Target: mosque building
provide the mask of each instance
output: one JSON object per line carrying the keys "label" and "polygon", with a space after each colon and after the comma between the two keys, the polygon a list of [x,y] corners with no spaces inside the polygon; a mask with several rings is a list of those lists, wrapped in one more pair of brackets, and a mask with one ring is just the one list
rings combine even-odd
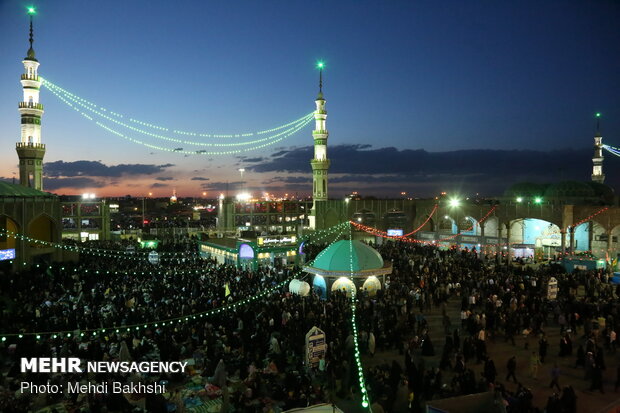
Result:
{"label": "mosque building", "polygon": [[[587,255],[612,261],[620,256],[620,210],[617,197],[612,188],[604,184],[603,161],[603,139],[600,132],[598,113],[594,145],[593,166],[591,180],[587,182],[568,181],[547,184],[521,183],[514,184],[501,195],[481,200],[469,200],[441,197],[435,199],[358,199],[351,197],[343,199],[328,199],[328,174],[330,162],[327,156],[328,139],[326,102],[323,91],[323,70],[319,66],[319,93],[315,101],[315,128],[312,132],[315,156],[310,161],[312,176],[312,202],[304,200],[272,201],[221,199],[217,227],[220,234],[233,234],[240,231],[254,231],[258,234],[280,235],[294,234],[301,238],[304,234],[326,229],[348,220],[357,225],[357,237],[381,242],[385,238],[407,234],[418,241],[440,245],[465,247],[489,254],[500,254],[508,259],[517,258],[541,258],[550,259],[572,255]],[[371,228],[381,232],[369,238],[362,228]]]}
{"label": "mosque building", "polygon": [[[418,241],[440,245],[465,247],[488,253],[501,254],[509,259],[516,257],[556,258],[568,255],[585,254],[612,261],[620,256],[620,210],[617,197],[611,188],[604,184],[603,161],[603,141],[598,120],[594,141],[593,169],[590,182],[563,182],[546,184],[521,183],[513,185],[501,196],[479,200],[447,199],[329,199],[329,176],[330,162],[328,155],[328,138],[326,101],[323,88],[323,65],[319,64],[319,90],[315,101],[315,127],[312,133],[314,156],[309,162],[312,173],[312,200],[259,201],[244,199],[220,199],[218,207],[217,230],[219,236],[233,238],[242,235],[251,239],[290,239],[292,234],[299,240],[309,233],[326,229],[349,220],[356,225],[355,237],[364,238],[363,229],[372,229],[370,239],[377,241],[405,235]],[[39,63],[34,50],[33,8],[30,13],[29,48],[23,61],[24,73],[20,76],[24,95],[18,105],[21,121],[21,136],[16,148],[19,160],[19,184],[1,182],[0,190],[0,261],[31,263],[38,259],[45,260],[56,259],[59,253],[46,246],[45,242],[59,242],[63,237],[79,240],[109,239],[109,207],[106,202],[95,198],[61,200],[55,195],[43,191],[43,160],[47,149],[42,139],[42,118],[44,110],[39,93],[43,80],[39,75]],[[12,239],[7,231],[23,234],[23,239]],[[265,250],[261,258],[267,262],[273,259]],[[290,258],[295,251],[279,252]]]}

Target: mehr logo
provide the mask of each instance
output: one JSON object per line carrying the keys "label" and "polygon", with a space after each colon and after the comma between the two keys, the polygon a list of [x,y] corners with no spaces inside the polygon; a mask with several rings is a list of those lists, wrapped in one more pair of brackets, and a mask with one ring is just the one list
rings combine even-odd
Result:
{"label": "mehr logo", "polygon": [[80,358],[21,358],[21,372],[24,373],[28,372],[39,373],[81,373],[83,372],[80,366]]}

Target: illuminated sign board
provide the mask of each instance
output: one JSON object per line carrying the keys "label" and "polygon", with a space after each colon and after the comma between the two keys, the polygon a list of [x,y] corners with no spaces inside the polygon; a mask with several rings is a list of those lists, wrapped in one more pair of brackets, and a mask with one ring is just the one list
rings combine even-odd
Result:
{"label": "illuminated sign board", "polygon": [[0,250],[0,261],[7,260],[11,260],[16,258],[16,250],[14,249],[2,249],[4,250]]}
{"label": "illuminated sign board", "polygon": [[272,238],[265,238],[259,237],[257,240],[258,245],[273,244],[277,244],[294,243],[296,242],[296,238],[297,237],[293,236],[292,237]]}
{"label": "illuminated sign board", "polygon": [[403,236],[403,230],[401,229],[388,229],[387,231],[387,235],[390,236]]}

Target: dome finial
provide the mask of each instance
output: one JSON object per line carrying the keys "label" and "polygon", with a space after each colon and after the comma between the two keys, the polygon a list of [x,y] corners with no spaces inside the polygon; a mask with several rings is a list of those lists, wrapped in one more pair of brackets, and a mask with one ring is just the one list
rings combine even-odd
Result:
{"label": "dome finial", "polygon": [[36,10],[34,6],[30,6],[27,8],[27,12],[29,16],[30,20],[30,26],[29,39],[30,47],[27,53],[27,55],[26,59],[28,60],[32,60],[36,61],[35,54],[33,47],[34,38],[33,33],[33,17],[36,13]]}
{"label": "dome finial", "polygon": [[596,122],[596,136],[601,136],[600,133],[600,122],[601,114],[602,113],[598,112],[595,114]]}
{"label": "dome finial", "polygon": [[318,98],[321,99],[323,98],[322,88],[323,84],[322,79],[322,72],[325,65],[323,61],[319,61],[318,63],[317,61],[317,67],[319,70],[319,91]]}

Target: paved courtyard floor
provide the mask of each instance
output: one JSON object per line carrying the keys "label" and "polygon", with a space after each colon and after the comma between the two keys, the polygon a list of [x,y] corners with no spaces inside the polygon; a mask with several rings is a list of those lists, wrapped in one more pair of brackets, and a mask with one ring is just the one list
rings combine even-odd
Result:
{"label": "paved courtyard floor", "polygon": [[[525,348],[526,339],[521,336],[515,336],[515,345],[505,342],[504,337],[487,340],[487,352],[498,370],[497,382],[501,383],[509,390],[513,391],[517,389],[517,383],[505,381],[507,372],[506,363],[511,356],[515,354],[517,361],[517,370],[516,375],[519,382],[530,389],[534,397],[533,404],[543,412],[549,397],[558,390],[548,388],[551,380],[550,371],[556,361],[561,371],[560,386],[572,385],[577,397],[577,412],[600,413],[620,413],[620,389],[616,392],[614,388],[617,376],[617,369],[620,364],[620,349],[615,354],[605,351],[606,369],[603,373],[603,384],[604,394],[589,391],[591,382],[584,379],[585,373],[584,368],[574,368],[576,359],[576,350],[583,339],[583,329],[573,336],[573,355],[569,357],[559,357],[560,328],[549,319],[550,324],[544,329],[549,343],[548,354],[544,363],[540,366],[536,380],[530,376],[530,357],[533,350],[538,350],[538,337],[529,338],[529,349]],[[430,333],[435,349],[435,357],[424,357],[427,368],[439,366],[440,358],[445,337],[439,308],[434,308],[425,315],[430,327]],[[404,356],[393,350],[389,351],[377,352],[374,357],[364,356],[362,361],[365,367],[391,363],[393,359],[400,363],[404,372]],[[392,413],[407,412],[407,388],[401,383]],[[448,303],[448,313],[454,326],[460,323],[460,300],[453,298]],[[337,405],[347,412],[362,412],[359,400],[338,400]],[[476,364],[475,360],[470,360],[467,364],[479,379],[484,363]],[[444,370],[443,375],[444,384],[451,380],[452,372]]]}

